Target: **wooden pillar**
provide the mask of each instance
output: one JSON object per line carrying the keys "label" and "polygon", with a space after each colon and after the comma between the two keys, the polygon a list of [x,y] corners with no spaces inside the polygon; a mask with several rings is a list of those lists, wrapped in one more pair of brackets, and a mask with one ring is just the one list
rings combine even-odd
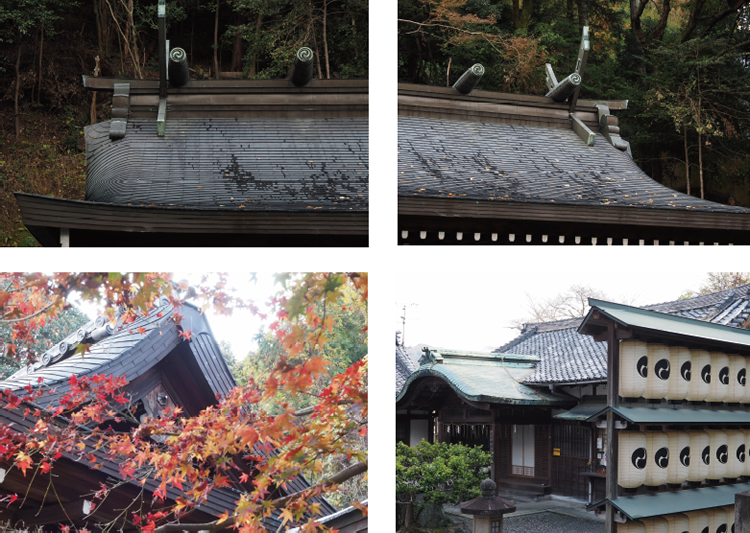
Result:
{"label": "wooden pillar", "polygon": [[[611,322],[608,328],[608,355],[607,406],[613,408],[619,406],[619,341],[617,337],[617,325]],[[615,426],[615,414],[609,409],[607,416],[606,438],[607,444],[607,471],[605,496],[609,501],[617,498],[617,473],[618,441]],[[615,508],[607,501],[605,519],[605,533],[616,533],[615,516]]]}
{"label": "wooden pillar", "polygon": [[499,433],[500,429],[500,424],[495,421],[492,425],[492,470],[491,468],[492,476],[491,480],[498,482],[500,478],[499,473],[500,473],[499,466],[498,462],[500,457],[499,449],[500,445],[500,437]]}

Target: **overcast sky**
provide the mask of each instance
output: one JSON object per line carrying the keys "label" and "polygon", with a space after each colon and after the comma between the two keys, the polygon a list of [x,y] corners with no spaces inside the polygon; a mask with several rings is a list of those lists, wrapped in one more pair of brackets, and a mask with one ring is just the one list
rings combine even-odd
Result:
{"label": "overcast sky", "polygon": [[576,284],[585,285],[601,290],[612,300],[644,305],[674,300],[689,290],[697,290],[707,273],[681,271],[673,267],[668,273],[657,269],[647,272],[606,272],[594,269],[588,272],[515,272],[504,269],[503,273],[473,272],[451,273],[407,273],[397,278],[396,297],[392,307],[394,330],[401,330],[404,304],[406,308],[405,340],[407,347],[422,343],[447,348],[470,350],[488,350],[501,346],[518,335],[519,331],[511,326],[512,319],[529,319],[528,299],[541,300],[548,299]]}
{"label": "overcast sky", "polygon": [[[277,319],[267,308],[268,299],[276,294],[280,286],[275,284],[273,273],[256,273],[256,282],[250,282],[251,274],[233,272],[229,274],[229,288],[235,288],[238,296],[246,300],[253,300],[262,312],[267,312],[268,316],[265,321],[247,310],[236,310],[229,316],[218,315],[211,310],[206,311],[209,323],[218,341],[225,340],[231,344],[233,353],[238,360],[244,358],[248,352],[257,348],[257,343],[252,339],[262,326],[267,327]],[[175,272],[173,279],[179,281],[186,279],[192,284],[200,283],[202,273]],[[103,311],[85,303],[80,303],[81,309],[92,318]]]}

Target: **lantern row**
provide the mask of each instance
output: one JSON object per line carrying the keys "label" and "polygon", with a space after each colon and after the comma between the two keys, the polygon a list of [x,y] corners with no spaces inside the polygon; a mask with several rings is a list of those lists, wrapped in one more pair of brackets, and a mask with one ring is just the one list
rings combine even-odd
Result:
{"label": "lantern row", "polygon": [[675,346],[646,343],[635,340],[621,341],[620,350],[620,369],[619,396],[626,398],[644,398],[654,400],[666,399],[676,401],[742,403],[750,403],[750,387],[746,387],[746,377],[750,360],[743,356]]}
{"label": "lantern row", "polygon": [[746,451],[750,443],[750,430],[718,430],[711,429],[688,431],[619,431],[618,469],[618,484],[626,489],[634,489],[644,485],[648,487],[658,487],[666,483],[676,487],[685,482],[699,483],[705,480],[735,479],[744,476],[750,476],[750,461],[746,461]]}
{"label": "lantern row", "polygon": [[618,524],[616,529],[617,533],[734,533],[735,518],[734,511],[734,505],[725,506],[668,515],[633,521],[622,524]]}

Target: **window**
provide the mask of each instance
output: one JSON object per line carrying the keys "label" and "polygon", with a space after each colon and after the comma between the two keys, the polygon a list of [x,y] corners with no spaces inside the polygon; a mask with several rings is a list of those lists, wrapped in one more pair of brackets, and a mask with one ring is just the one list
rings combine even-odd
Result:
{"label": "window", "polygon": [[491,533],[502,533],[502,518],[494,520],[492,520],[491,525]]}

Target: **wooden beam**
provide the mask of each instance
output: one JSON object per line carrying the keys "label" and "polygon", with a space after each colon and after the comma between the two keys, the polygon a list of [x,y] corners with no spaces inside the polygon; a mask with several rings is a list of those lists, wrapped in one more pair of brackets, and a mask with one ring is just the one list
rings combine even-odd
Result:
{"label": "wooden beam", "polygon": [[[413,223],[406,225],[402,217],[410,215],[425,217],[439,217],[447,230],[452,220],[461,219],[507,219],[550,223],[559,226],[565,223],[580,223],[597,226],[594,234],[605,235],[623,225],[633,226],[633,232],[640,226],[651,226],[653,231],[659,230],[664,240],[668,234],[683,234],[690,229],[707,229],[712,231],[705,238],[706,244],[724,241],[723,231],[727,231],[738,237],[750,229],[750,215],[745,213],[713,212],[700,212],[687,210],[643,208],[608,205],[600,206],[549,204],[513,201],[500,201],[451,198],[430,198],[399,195],[399,230],[431,230],[429,226],[413,227]],[[565,233],[565,229],[561,227],[558,232],[548,231],[553,235]],[[631,244],[637,244],[635,235],[631,235]],[[750,232],[745,238],[746,243],[750,243]],[[696,237],[684,240],[696,242]]]}

